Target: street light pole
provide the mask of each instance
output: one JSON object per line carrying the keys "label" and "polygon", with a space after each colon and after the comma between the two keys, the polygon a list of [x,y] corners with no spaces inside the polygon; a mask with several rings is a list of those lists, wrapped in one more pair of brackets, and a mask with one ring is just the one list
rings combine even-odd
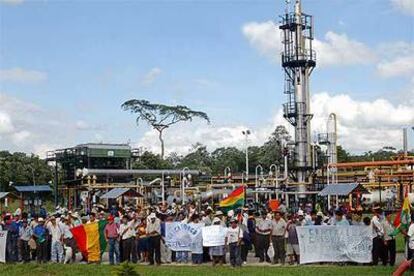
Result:
{"label": "street light pole", "polygon": [[248,130],[242,131],[242,133],[245,137],[245,148],[246,170],[246,181],[250,180],[249,179],[249,165],[248,148],[248,135],[252,134],[251,133],[250,130],[246,129]]}

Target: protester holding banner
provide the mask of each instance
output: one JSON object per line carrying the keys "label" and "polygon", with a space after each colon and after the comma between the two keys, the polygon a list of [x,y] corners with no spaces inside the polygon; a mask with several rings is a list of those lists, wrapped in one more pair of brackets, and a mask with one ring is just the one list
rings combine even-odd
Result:
{"label": "protester holding banner", "polygon": [[[198,265],[203,263],[203,246],[201,234],[201,230],[196,238],[194,238],[191,243],[191,253],[192,263]],[[192,216],[190,225],[192,228],[199,229],[204,226],[204,223],[200,222],[198,214],[193,214]]]}
{"label": "protester holding banner", "polygon": [[[223,244],[215,245],[211,246],[209,250],[210,255],[212,258],[212,262],[213,266],[216,266],[217,264],[221,265],[223,264],[223,260],[225,256],[225,247],[224,242]],[[221,226],[222,222],[219,217],[215,217],[213,220],[213,226]],[[203,240],[204,238],[204,231],[203,233]]]}

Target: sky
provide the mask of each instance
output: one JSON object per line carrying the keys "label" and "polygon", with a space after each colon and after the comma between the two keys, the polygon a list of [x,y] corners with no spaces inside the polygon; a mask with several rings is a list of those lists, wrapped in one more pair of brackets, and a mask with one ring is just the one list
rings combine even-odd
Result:
{"label": "sky", "polygon": [[[249,144],[259,145],[265,141],[277,124],[288,125],[282,115],[281,106],[286,100],[283,90],[283,73],[280,63],[279,15],[285,12],[285,0],[242,0],[120,1],[110,0],[102,1],[0,0],[0,150],[32,152],[43,157],[46,151],[91,142],[126,143],[158,152],[159,146],[156,132],[143,123],[137,126],[133,114],[123,111],[120,106],[125,101],[133,98],[174,105],[186,105],[193,109],[206,112],[211,117],[211,125],[201,121],[180,124],[165,131],[166,151],[184,154],[197,142],[207,145],[210,150],[224,146],[243,147],[242,129],[251,129]],[[326,123],[329,113],[336,112],[338,119],[338,142],[348,150],[357,153],[379,149],[385,146],[402,147],[402,127],[414,126],[414,0],[303,0],[303,11],[314,16],[315,39],[314,44],[317,55],[317,66],[311,76],[311,88],[312,134],[326,132]],[[409,130],[409,146],[414,149],[414,132]]]}

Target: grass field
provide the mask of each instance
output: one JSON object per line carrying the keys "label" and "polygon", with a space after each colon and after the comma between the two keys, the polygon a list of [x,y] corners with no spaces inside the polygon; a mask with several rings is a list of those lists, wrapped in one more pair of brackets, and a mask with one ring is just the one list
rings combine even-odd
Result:
{"label": "grass field", "polygon": [[[152,275],[156,276],[163,275],[189,275],[193,276],[216,275],[296,275],[300,276],[309,275],[316,275],[320,276],[327,275],[390,275],[395,268],[378,266],[374,268],[369,266],[304,266],[292,267],[248,266],[237,269],[233,269],[229,267],[193,266],[166,266],[154,267],[138,265],[134,265],[135,270],[141,275]],[[80,264],[70,265],[65,265],[49,264],[45,265],[27,264],[19,264],[17,265],[0,265],[0,275],[15,276],[23,276],[27,275],[34,276],[48,276],[57,275],[61,276],[70,275],[87,275],[92,276],[113,275],[113,268],[108,265],[84,265]]]}

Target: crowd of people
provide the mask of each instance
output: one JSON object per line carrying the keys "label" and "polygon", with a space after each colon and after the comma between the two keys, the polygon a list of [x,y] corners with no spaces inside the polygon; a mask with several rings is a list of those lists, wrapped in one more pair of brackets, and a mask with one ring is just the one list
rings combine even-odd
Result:
{"label": "crowd of people", "polygon": [[[294,211],[288,211],[282,201],[277,210],[265,208],[253,208],[249,206],[224,212],[207,204],[199,205],[190,202],[184,206],[161,204],[144,208],[140,207],[128,207],[122,208],[114,206],[106,210],[96,207],[86,214],[57,207],[54,213],[41,212],[37,214],[28,214],[19,210],[14,213],[4,213],[0,230],[8,230],[6,252],[7,263],[36,261],[40,263],[50,262],[59,263],[88,262],[87,256],[82,255],[79,251],[71,229],[81,224],[87,224],[102,220],[106,221],[104,232],[110,264],[114,265],[122,262],[145,263],[152,265],[159,265],[163,263],[191,263],[195,265],[210,262],[215,266],[228,263],[232,266],[240,266],[257,258],[258,262],[267,262],[278,266],[287,264],[295,265],[300,263],[300,252],[296,227],[312,225],[364,225],[372,229],[373,244],[372,255],[372,264],[377,265],[381,259],[383,265],[394,265],[396,256],[395,231],[390,212],[384,212],[378,208],[373,208],[373,215],[364,216],[360,213],[339,209],[326,213],[305,206]],[[227,228],[227,232],[225,245],[208,247],[202,247],[202,250],[186,251],[174,251],[165,246],[165,224],[174,221],[205,226],[220,225]],[[406,233],[409,259],[414,254],[414,248],[414,224]]]}

